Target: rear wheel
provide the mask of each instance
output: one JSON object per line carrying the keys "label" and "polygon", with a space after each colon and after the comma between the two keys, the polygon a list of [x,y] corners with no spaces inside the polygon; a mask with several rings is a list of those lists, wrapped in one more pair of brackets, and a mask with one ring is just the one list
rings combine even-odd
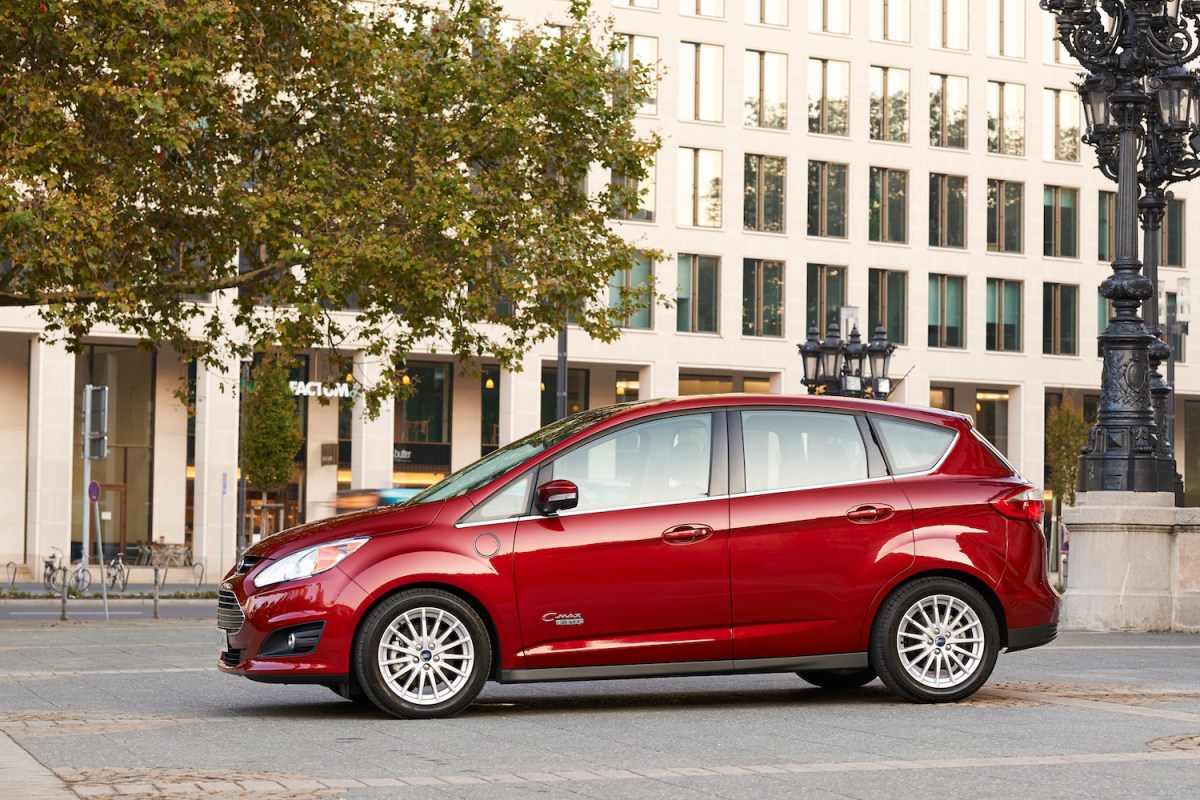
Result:
{"label": "rear wheel", "polygon": [[872,681],[877,677],[873,668],[867,667],[854,669],[816,670],[797,671],[797,675],[809,683],[825,689],[848,689],[860,687]]}
{"label": "rear wheel", "polygon": [[482,689],[490,668],[491,646],[484,624],[477,613],[461,599],[446,592],[430,589],[404,592],[389,598],[367,615],[356,638],[354,664],[357,683],[376,706],[394,716],[408,718],[432,718],[452,715],[469,705]]}
{"label": "rear wheel", "polygon": [[906,584],[885,601],[876,619],[871,638],[870,659],[883,681],[893,692],[910,701],[927,703],[955,701],[971,695],[984,684],[992,672],[999,649],[999,631],[994,612],[980,593],[963,582],[948,578],[925,578]]}

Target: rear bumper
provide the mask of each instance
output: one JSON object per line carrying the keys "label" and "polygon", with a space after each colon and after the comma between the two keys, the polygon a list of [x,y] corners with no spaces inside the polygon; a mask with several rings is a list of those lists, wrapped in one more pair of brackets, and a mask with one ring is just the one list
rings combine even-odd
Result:
{"label": "rear bumper", "polygon": [[1008,645],[1007,652],[1012,652],[1040,646],[1047,644],[1056,638],[1058,630],[1058,623],[1053,623],[1012,629],[1008,629]]}

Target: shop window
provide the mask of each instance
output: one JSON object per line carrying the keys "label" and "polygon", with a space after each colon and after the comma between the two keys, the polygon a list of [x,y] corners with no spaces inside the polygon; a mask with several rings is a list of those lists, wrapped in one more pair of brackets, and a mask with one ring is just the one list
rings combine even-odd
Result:
{"label": "shop window", "polygon": [[[567,379],[567,408],[567,416],[589,408],[589,371],[581,368],[568,368]],[[558,417],[557,412],[557,367],[542,368],[540,388],[541,392],[541,422],[543,426],[555,421]]]}

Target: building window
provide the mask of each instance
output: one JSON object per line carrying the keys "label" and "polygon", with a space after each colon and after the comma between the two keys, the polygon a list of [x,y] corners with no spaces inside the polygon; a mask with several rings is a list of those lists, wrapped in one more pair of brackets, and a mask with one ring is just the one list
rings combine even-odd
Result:
{"label": "building window", "polygon": [[746,50],[744,60],[745,74],[744,123],[747,127],[785,129],[787,125],[787,56],[783,54],[751,50]]}
{"label": "building window", "polygon": [[966,248],[966,226],[967,177],[931,173],[929,180],[929,213],[930,223],[928,244],[933,247]]}
{"label": "building window", "polygon": [[681,254],[678,258],[678,270],[679,286],[677,300],[677,330],[683,332],[703,332],[714,333],[718,331],[719,287],[719,257]]}
{"label": "building window", "polygon": [[1043,255],[1051,257],[1078,258],[1077,232],[1078,189],[1050,186],[1045,186],[1044,191],[1044,240]]}
{"label": "building window", "polygon": [[613,202],[611,216],[615,219],[651,222],[655,221],[656,193],[656,182],[652,165],[645,179],[639,181],[628,178],[615,172],[611,173],[611,182],[614,187],[624,189],[636,193],[636,199],[632,198],[629,204]]}
{"label": "building window", "polygon": [[869,286],[868,323],[870,331],[881,325],[885,328],[889,341],[898,344],[907,344],[907,273],[883,269],[870,269],[869,274]]}
{"label": "building window", "polygon": [[1184,200],[1168,199],[1161,225],[1159,240],[1159,264],[1169,267],[1184,267],[1184,241],[1185,227]]}
{"label": "building window", "polygon": [[847,234],[846,218],[847,208],[847,183],[848,165],[817,161],[809,161],[808,170],[808,213],[807,229],[808,235],[815,236],[845,238]]}
{"label": "building window", "polygon": [[963,149],[967,148],[967,121],[968,81],[965,77],[931,74],[929,85],[930,127],[930,146]]}
{"label": "building window", "polygon": [[1021,330],[1022,310],[1021,306],[1022,282],[1011,280],[988,278],[986,288],[986,347],[989,351],[1006,352],[1021,352]]}
{"label": "building window", "polygon": [[679,170],[679,182],[677,223],[684,226],[721,227],[721,181],[722,155],[719,150],[680,147]]}
{"label": "building window", "polygon": [[680,14],[687,16],[697,16],[719,18],[723,18],[724,14],[724,0],[680,0]]}
{"label": "building window", "polygon": [[988,152],[1017,156],[1024,155],[1024,85],[1018,84],[989,81],[987,89],[988,133]]}
{"label": "building window", "polygon": [[1080,101],[1076,92],[1056,89],[1045,89],[1043,93],[1043,145],[1044,155],[1060,161],[1078,162],[1080,137],[1079,124]]}
{"label": "building window", "polygon": [[619,311],[621,327],[633,329],[649,329],[651,325],[651,310],[650,303],[653,299],[650,287],[653,274],[653,262],[646,255],[638,254],[631,265],[614,271],[610,279],[610,307]]}
{"label": "building window", "polygon": [[721,122],[723,105],[723,47],[718,45],[681,42],[680,47],[679,72],[680,88],[679,114],[681,119],[694,121]]}
{"label": "building window", "polygon": [[1019,253],[1023,251],[1023,184],[1017,182],[988,179],[987,247],[990,252]]}
{"label": "building window", "polygon": [[1054,283],[1043,283],[1043,353],[1053,355],[1078,355],[1078,306],[1079,290],[1077,286]]}
{"label": "building window", "polygon": [[640,377],[638,372],[626,371],[620,371],[616,372],[615,391],[616,398],[618,403],[625,402],[634,402],[640,400]]}
{"label": "building window", "polygon": [[954,389],[945,387],[931,387],[929,395],[929,406],[932,408],[950,411],[954,410]]}
{"label": "building window", "polygon": [[[568,368],[567,373],[566,413],[569,415],[588,408],[590,375],[588,369],[576,368]],[[545,426],[558,419],[557,410],[558,401],[557,386],[557,367],[542,368],[541,375],[541,424]]]}
{"label": "building window", "polygon": [[646,9],[658,9],[659,5],[658,0],[613,0],[613,6]]}
{"label": "building window", "polygon": [[907,171],[880,167],[870,167],[869,220],[869,241],[901,243],[907,242],[907,191],[908,175]]}
{"label": "building window", "polygon": [[887,67],[871,66],[870,71],[870,138],[877,140],[904,142],[908,142],[909,70]]}
{"label": "building window", "polygon": [[[1184,326],[1180,325],[1177,332],[1172,332],[1170,343],[1176,364],[1186,363],[1186,334]],[[1178,308],[1178,294],[1173,292],[1167,292],[1166,297],[1165,319],[1177,318]]]}
{"label": "building window", "polygon": [[780,233],[784,231],[785,208],[786,158],[747,154],[744,160],[744,229],[754,231]]}
{"label": "building window", "polygon": [[910,0],[870,0],[869,15],[869,38],[876,41],[903,42],[910,42]]}
{"label": "building window", "polygon": [[1075,67],[1076,63],[1063,44],[1058,39],[1057,23],[1055,17],[1050,15],[1044,15],[1043,52],[1044,62],[1048,64],[1060,64]]}
{"label": "building window", "polygon": [[850,33],[850,0],[809,0],[808,7],[808,31],[815,33],[827,33],[847,35]]}
{"label": "building window", "polygon": [[1098,261],[1111,262],[1115,257],[1115,246],[1116,192],[1101,190],[1099,194],[1098,217]]}
{"label": "building window", "polygon": [[964,300],[965,278],[960,276],[929,274],[928,322],[928,346],[943,348],[964,348]]}
{"label": "building window", "polygon": [[846,304],[846,267],[817,264],[809,264],[807,270],[806,328],[816,326],[823,337],[830,322],[838,321],[841,307]]}
{"label": "building window", "polygon": [[745,5],[744,19],[747,24],[755,24],[779,26],[786,26],[788,22],[788,0],[746,0]]}
{"label": "building window", "polygon": [[1025,26],[1024,5],[1027,0],[987,0],[987,55],[995,57],[1025,58]]}
{"label": "building window", "polygon": [[968,31],[969,7],[968,0],[930,0],[930,12],[929,47],[937,49],[947,49],[964,51],[968,49]]}
{"label": "building window", "polygon": [[783,262],[743,259],[743,334],[749,336],[783,336],[784,282],[784,267]]}
{"label": "building window", "polygon": [[975,408],[976,412],[975,426],[978,431],[1003,455],[1007,456],[1009,394],[1005,392],[987,391],[977,391]]}
{"label": "building window", "polygon": [[[656,68],[658,63],[658,39],[642,35],[626,34],[618,34],[626,40],[626,47],[613,55],[617,69],[628,71],[636,64],[641,67]],[[644,99],[639,114],[654,115],[658,113],[657,96],[657,78],[652,74],[647,81],[648,96]]]}
{"label": "building window", "polygon": [[808,84],[808,132],[844,136],[848,136],[849,80],[849,63],[822,59],[809,59]]}

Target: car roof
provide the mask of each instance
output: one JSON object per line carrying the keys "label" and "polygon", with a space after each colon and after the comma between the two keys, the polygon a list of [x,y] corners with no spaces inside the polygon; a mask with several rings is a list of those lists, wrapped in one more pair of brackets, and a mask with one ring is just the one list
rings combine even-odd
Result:
{"label": "car roof", "polygon": [[788,406],[799,408],[825,409],[885,414],[920,421],[953,426],[972,422],[969,416],[951,411],[872,400],[822,395],[788,395],[753,393],[724,393],[681,397],[641,400],[618,405],[606,421],[608,423],[661,413],[665,411],[728,407],[767,406],[773,407]]}

